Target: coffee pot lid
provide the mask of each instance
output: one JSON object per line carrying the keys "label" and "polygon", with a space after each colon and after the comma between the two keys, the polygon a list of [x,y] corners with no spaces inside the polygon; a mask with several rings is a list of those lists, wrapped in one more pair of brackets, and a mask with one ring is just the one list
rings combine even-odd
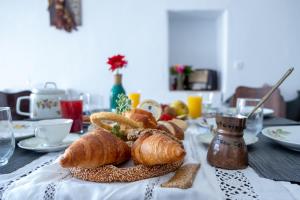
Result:
{"label": "coffee pot lid", "polygon": [[36,88],[32,90],[32,93],[36,94],[51,95],[64,95],[65,93],[65,91],[61,89],[57,89],[57,86],[55,82],[46,82],[44,86],[44,88]]}

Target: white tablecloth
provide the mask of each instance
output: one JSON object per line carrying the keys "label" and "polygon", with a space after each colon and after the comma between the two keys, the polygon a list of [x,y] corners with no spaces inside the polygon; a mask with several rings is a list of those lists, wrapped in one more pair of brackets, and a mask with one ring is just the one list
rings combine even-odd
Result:
{"label": "white tablecloth", "polygon": [[206,129],[193,127],[189,127],[186,133],[184,143],[187,153],[185,163],[201,163],[201,167],[196,177],[192,188],[185,190],[173,188],[161,188],[160,185],[171,177],[173,173],[163,176],[145,180],[129,183],[97,183],[82,181],[72,177],[67,170],[60,167],[57,160],[60,153],[50,153],[36,160],[24,167],[10,174],[0,175],[0,199],[10,200],[17,199],[43,199],[47,200],[52,199],[123,199],[143,199],[147,200],[156,199],[170,199],[174,200],[185,199],[203,199],[207,200],[222,199],[252,199],[289,200],[300,199],[300,186],[286,182],[277,182],[259,177],[250,167],[244,170],[224,170],[211,167],[206,161],[207,148],[197,141],[197,135],[206,131]]}

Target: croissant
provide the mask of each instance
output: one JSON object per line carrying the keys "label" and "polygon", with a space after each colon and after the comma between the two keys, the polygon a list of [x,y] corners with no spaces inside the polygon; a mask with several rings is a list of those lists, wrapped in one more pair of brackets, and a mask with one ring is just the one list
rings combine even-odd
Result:
{"label": "croissant", "polygon": [[167,132],[173,135],[180,140],[183,140],[184,138],[184,131],[177,125],[173,122],[171,121],[159,121],[158,124],[157,129],[166,131]]}
{"label": "croissant", "polygon": [[126,161],[130,158],[130,147],[124,142],[109,132],[103,129],[96,129],[96,130],[85,135],[70,145],[60,159],[60,165],[65,168],[75,167],[90,168],[94,168],[108,164],[119,164]]}
{"label": "croissant", "polygon": [[129,111],[125,113],[124,112],[124,116],[130,119],[142,124],[143,128],[156,128],[157,124],[157,123],[153,115],[149,112],[145,110],[141,109],[133,109]]}
{"label": "croissant", "polygon": [[167,135],[163,134],[158,130],[149,129],[149,131],[139,136],[139,137],[133,144],[131,150],[131,155],[133,160],[135,164],[141,164],[149,166],[163,164],[167,164],[182,160],[184,158],[185,152],[181,144]]}

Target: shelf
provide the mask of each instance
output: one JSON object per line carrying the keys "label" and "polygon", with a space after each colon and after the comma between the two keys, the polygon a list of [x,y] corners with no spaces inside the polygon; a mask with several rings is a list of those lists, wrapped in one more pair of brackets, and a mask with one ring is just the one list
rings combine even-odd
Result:
{"label": "shelf", "polygon": [[212,92],[222,92],[219,90],[168,90],[171,92],[189,92],[191,93],[196,92],[194,93],[205,92],[209,93]]}

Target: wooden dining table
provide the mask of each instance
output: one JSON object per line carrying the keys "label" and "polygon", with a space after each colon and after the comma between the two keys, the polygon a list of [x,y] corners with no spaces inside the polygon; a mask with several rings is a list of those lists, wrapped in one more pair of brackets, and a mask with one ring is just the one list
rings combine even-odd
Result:
{"label": "wooden dining table", "polygon": [[[98,196],[102,198],[104,194],[98,192],[109,192],[104,195],[115,195],[122,192],[124,196],[140,199],[162,199],[168,198],[176,199],[189,198],[198,195],[197,197],[207,199],[244,199],[246,193],[250,199],[265,199],[277,193],[272,189],[279,190],[275,199],[281,199],[288,194],[288,199],[292,199],[293,193],[292,188],[296,188],[296,195],[300,193],[300,188],[299,183],[293,184],[286,186],[287,182],[279,182],[259,177],[250,166],[245,170],[235,170],[231,171],[215,168],[208,165],[205,160],[206,152],[205,146],[197,144],[192,130],[187,133],[185,141],[185,147],[191,148],[187,150],[188,154],[201,159],[196,161],[201,163],[200,173],[196,179],[193,188],[186,190],[163,189],[159,187],[159,183],[166,179],[165,176],[147,180],[136,183],[128,183],[121,187],[119,184],[97,184],[86,182],[79,182],[68,175],[64,175],[65,171],[59,171],[55,163],[51,166],[48,164],[54,162],[59,154],[45,153],[39,153],[26,150],[16,147],[15,151],[8,164],[0,168],[0,176],[14,181],[5,182],[2,187],[7,187],[16,180],[18,191],[27,190],[33,186],[39,191],[41,184],[46,184],[40,192],[44,194],[44,199],[56,199],[51,192],[56,192],[60,199],[69,198],[74,199],[69,195],[78,195],[75,190],[73,194],[69,192],[74,187],[84,187],[86,191],[80,199],[88,198],[88,195]],[[284,118],[269,117],[264,119],[264,127],[275,126],[291,126],[300,125],[300,123]],[[37,178],[42,175],[46,177],[51,173],[56,176],[62,178],[52,180]],[[42,181],[32,185],[27,182],[32,178]],[[285,194],[280,194],[280,191],[286,191],[286,188],[289,188],[290,192]],[[28,185],[28,189],[19,186],[26,183]],[[20,199],[21,197],[19,193],[14,199]],[[253,149],[249,148],[249,154],[251,155]],[[1,196],[1,179],[0,181],[0,198]],[[11,191],[5,195],[15,194]],[[260,133],[258,138],[263,139]],[[38,174],[37,167],[41,169]],[[192,151],[192,146],[197,147]],[[231,181],[241,180],[235,183]],[[7,189],[2,188],[2,192]],[[240,192],[242,194],[232,194]],[[257,149],[262,150],[261,146]],[[215,190],[219,193],[214,194]],[[27,170],[21,170],[27,167]],[[20,178],[11,178],[20,176]],[[123,187],[128,189],[122,189]]]}
{"label": "wooden dining table", "polygon": [[[5,174],[10,173],[22,167],[36,159],[46,154],[47,153],[42,153],[26,150],[20,148],[16,145],[15,151],[10,159],[8,164],[2,167],[0,167],[0,174]],[[273,126],[293,125],[297,125],[298,123],[300,126],[300,123],[295,121],[284,118],[272,117],[264,119],[264,127]],[[86,131],[87,127],[85,127]]]}

